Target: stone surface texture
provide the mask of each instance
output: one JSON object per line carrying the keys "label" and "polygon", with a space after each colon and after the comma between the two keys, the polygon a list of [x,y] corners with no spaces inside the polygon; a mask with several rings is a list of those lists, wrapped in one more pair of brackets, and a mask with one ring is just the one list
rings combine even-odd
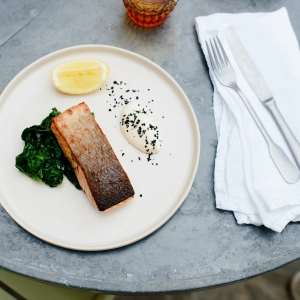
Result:
{"label": "stone surface texture", "polygon": [[212,105],[212,86],[208,75],[207,66],[199,45],[194,25],[195,17],[214,13],[265,12],[277,10],[283,6],[287,8],[296,36],[300,39],[300,2],[296,0],[186,0],[180,0],[175,9],[165,23],[156,28],[143,28],[136,25],[127,17],[125,9],[121,0],[74,0],[70,1],[58,0],[0,0],[0,93],[18,72],[31,63],[49,53],[71,46],[87,44],[105,44],[123,48],[135,52],[148,58],[166,70],[178,83],[186,93],[196,113],[201,133],[201,156],[197,174],[189,195],[177,212],[167,223],[154,233],[140,241],[122,248],[103,252],[82,252],[63,249],[44,242],[36,238],[17,225],[0,205],[0,266],[4,268],[45,282],[98,291],[121,294],[191,291],[217,286],[245,279],[268,271],[300,258],[300,224],[290,224],[280,235],[263,227],[237,225],[232,213],[216,210],[213,186],[213,171],[217,142]]}

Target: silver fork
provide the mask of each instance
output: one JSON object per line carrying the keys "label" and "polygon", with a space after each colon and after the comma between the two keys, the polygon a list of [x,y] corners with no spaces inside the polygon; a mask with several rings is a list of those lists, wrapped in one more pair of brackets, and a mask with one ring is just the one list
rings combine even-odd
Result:
{"label": "silver fork", "polygon": [[284,179],[289,183],[294,183],[298,181],[300,177],[300,171],[294,165],[282,149],[276,144],[274,142],[266,130],[264,126],[246,96],[237,84],[237,77],[235,72],[231,65],[231,64],[218,37],[209,40],[209,42],[206,41],[206,45],[208,52],[212,68],[217,78],[221,84],[230,88],[234,90],[240,97],[243,101],[256,123],[265,139],[268,145],[270,155],[274,163]]}

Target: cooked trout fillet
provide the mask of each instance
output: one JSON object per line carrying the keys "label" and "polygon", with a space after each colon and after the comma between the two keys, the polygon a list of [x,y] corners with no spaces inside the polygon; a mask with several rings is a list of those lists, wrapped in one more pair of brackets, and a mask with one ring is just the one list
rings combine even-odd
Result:
{"label": "cooked trout fillet", "polygon": [[106,137],[92,115],[88,106],[84,102],[68,109],[63,113],[52,119],[51,129],[55,135],[62,150],[70,162],[78,179],[80,185],[90,201],[98,210],[103,211],[130,199],[134,196],[134,191],[130,181],[126,173],[123,169],[111,146]]}

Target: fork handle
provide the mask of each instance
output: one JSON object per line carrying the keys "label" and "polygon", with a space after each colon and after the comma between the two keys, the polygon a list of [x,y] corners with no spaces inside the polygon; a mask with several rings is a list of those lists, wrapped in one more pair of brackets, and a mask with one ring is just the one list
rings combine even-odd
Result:
{"label": "fork handle", "polygon": [[248,99],[241,89],[237,85],[232,87],[238,94],[243,101],[256,123],[263,135],[268,145],[270,155],[274,163],[281,174],[285,181],[289,183],[293,183],[297,182],[300,178],[300,171],[294,165],[282,149],[276,144],[274,142],[268,133],[265,128],[252,106]]}
{"label": "fork handle", "polygon": [[279,128],[289,147],[293,155],[298,166],[299,168],[300,166],[300,145],[298,141],[286,122],[279,110],[274,99],[272,98],[273,99],[265,103],[275,120]]}

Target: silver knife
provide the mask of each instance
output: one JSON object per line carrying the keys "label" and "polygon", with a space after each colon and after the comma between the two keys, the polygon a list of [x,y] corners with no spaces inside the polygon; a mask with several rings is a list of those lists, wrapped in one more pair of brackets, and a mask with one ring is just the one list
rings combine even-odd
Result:
{"label": "silver knife", "polygon": [[229,27],[226,31],[226,35],[229,45],[234,56],[244,76],[248,82],[254,92],[259,99],[269,110],[276,122],[292,153],[299,168],[300,168],[300,145],[298,141],[281,114],[276,104],[272,94],[270,90],[262,76],[249,55],[242,44],[235,31],[233,27]]}

